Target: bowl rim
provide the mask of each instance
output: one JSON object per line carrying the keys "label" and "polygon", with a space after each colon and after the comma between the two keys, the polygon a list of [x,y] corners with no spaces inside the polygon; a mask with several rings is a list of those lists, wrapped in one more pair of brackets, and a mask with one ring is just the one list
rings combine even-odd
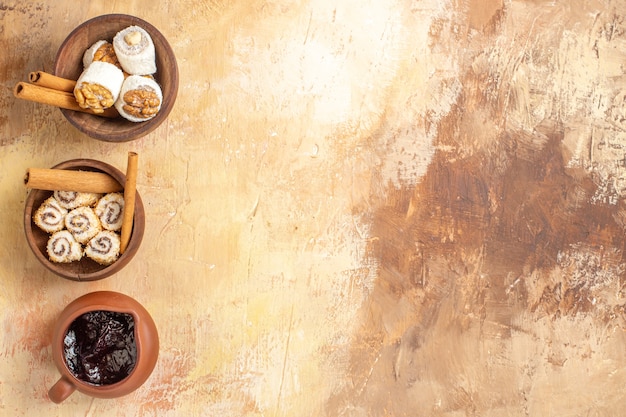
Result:
{"label": "bowl rim", "polygon": [[[30,189],[26,198],[24,209],[24,230],[27,243],[37,260],[46,268],[57,275],[70,280],[83,282],[94,281],[106,278],[118,272],[125,267],[136,254],[142,242],[145,229],[145,213],[143,203],[138,190],[136,192],[134,222],[130,240],[126,251],[113,263],[93,272],[87,273],[68,273],[63,264],[58,264],[51,261],[41,251],[34,241],[29,237],[37,227],[34,223],[32,216],[37,208],[33,206],[37,192],[46,192],[48,190]],[[80,158],[65,161],[55,165],[51,169],[72,169],[77,170],[81,168],[95,169],[100,172],[105,172],[102,168],[109,170],[108,174],[115,178],[122,186],[125,181],[125,174],[113,166],[99,160]]]}
{"label": "bowl rim", "polygon": [[174,106],[177,97],[179,86],[179,70],[175,54],[170,44],[160,30],[150,23],[136,16],[119,13],[112,13],[93,17],[85,21],[76,27],[68,34],[59,47],[56,53],[53,65],[53,71],[54,75],[60,75],[60,57],[65,47],[71,42],[72,38],[83,32],[87,32],[90,25],[103,20],[112,20],[125,26],[137,25],[142,27],[149,33],[153,40],[157,39],[170,59],[171,67],[171,73],[167,75],[171,89],[171,96],[162,104],[161,108],[155,117],[144,122],[135,123],[129,122],[129,130],[124,130],[124,134],[115,135],[115,133],[102,133],[96,130],[87,131],[82,124],[77,121],[76,117],[100,117],[67,109],[59,109],[65,118],[72,125],[81,132],[95,139],[110,142],[124,142],[138,139],[152,132],[166,120]]}

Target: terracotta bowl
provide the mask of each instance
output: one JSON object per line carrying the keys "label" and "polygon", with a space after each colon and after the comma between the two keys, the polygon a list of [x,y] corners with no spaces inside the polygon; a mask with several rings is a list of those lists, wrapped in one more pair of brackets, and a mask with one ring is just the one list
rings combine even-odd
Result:
{"label": "terracotta bowl", "polygon": [[[94,281],[108,277],[124,268],[136,254],[140,246],[145,230],[145,216],[144,207],[138,191],[136,196],[133,227],[128,245],[124,253],[113,263],[107,266],[99,264],[89,258],[84,257],[79,261],[68,263],[56,263],[49,260],[46,249],[47,243],[50,235],[38,227],[33,220],[33,214],[38,209],[42,202],[51,196],[54,192],[44,190],[32,189],[27,196],[24,212],[24,226],[27,241],[35,256],[41,264],[54,273],[66,279],[77,281]],[[125,184],[125,175],[117,169],[103,162],[89,159],[76,159],[63,162],[53,167],[55,169],[90,171],[107,173],[114,178],[121,184]]]}
{"label": "terracotta bowl", "polygon": [[67,79],[77,80],[83,69],[82,59],[85,51],[98,40],[107,40],[111,42],[116,33],[125,28],[132,25],[140,26],[149,33],[153,41],[155,49],[157,72],[154,76],[161,87],[163,95],[163,99],[160,111],[155,117],[147,121],[135,123],[128,121],[121,117],[111,119],[71,110],[60,109],[67,120],[80,131],[93,138],[104,141],[113,142],[123,142],[133,140],[146,135],[156,129],[168,116],[174,105],[178,91],[179,77],[177,63],[173,50],[164,36],[151,24],[137,17],[121,14],[110,14],[96,17],[83,23],[72,31],[61,45],[57,53],[54,65],[54,74]]}
{"label": "terracotta bowl", "polygon": [[[50,389],[48,395],[53,402],[60,403],[76,390],[90,396],[100,398],[115,398],[129,394],[141,386],[150,376],[157,362],[159,353],[159,339],[156,326],[148,311],[137,301],[130,297],[120,293],[109,291],[98,291],[81,296],[70,303],[61,313],[54,326],[52,341],[52,357],[61,375],[57,382]],[[136,346],[136,359],[134,367],[126,378],[111,384],[95,385],[77,378],[70,369],[65,358],[64,348],[67,332],[74,321],[84,314],[95,311],[104,311],[127,314],[131,316],[134,322],[134,338]]]}

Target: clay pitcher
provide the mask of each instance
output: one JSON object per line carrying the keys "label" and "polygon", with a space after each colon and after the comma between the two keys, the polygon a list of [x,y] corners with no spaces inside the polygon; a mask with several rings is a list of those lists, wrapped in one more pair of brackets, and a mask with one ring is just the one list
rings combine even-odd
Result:
{"label": "clay pitcher", "polygon": [[[52,353],[54,362],[61,375],[60,379],[49,389],[48,396],[53,402],[60,403],[72,394],[76,390],[90,396],[100,398],[114,398],[126,395],[140,387],[147,379],[153,371],[158,357],[159,345],[157,330],[153,320],[145,308],[135,300],[123,294],[109,291],[98,291],[81,296],[69,304],[61,313],[55,325],[52,340]],[[94,383],[76,375],[76,371],[68,363],[68,352],[66,335],[85,317],[93,317],[94,315],[105,314],[128,318],[132,317],[133,329],[129,331],[128,339],[134,337],[134,343],[133,350],[134,356],[132,369],[117,382],[107,383]]]}

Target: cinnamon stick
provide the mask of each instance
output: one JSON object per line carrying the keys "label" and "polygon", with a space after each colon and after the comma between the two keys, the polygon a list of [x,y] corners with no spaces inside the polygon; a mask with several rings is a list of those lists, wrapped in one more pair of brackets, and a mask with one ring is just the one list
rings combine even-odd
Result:
{"label": "cinnamon stick", "polygon": [[42,71],[29,72],[29,80],[33,85],[37,85],[42,87],[54,89],[55,90],[68,92],[72,93],[76,84],[76,81],[59,77],[55,75],[47,73]]}
{"label": "cinnamon stick", "polygon": [[130,239],[131,232],[133,225],[133,218],[135,205],[136,189],[137,167],[138,154],[134,152],[128,152],[128,158],[126,176],[126,182],[124,188],[124,207],[122,224],[121,229],[120,253],[123,254],[127,247]]}
{"label": "cinnamon stick", "polygon": [[106,193],[117,192],[123,190],[123,186],[116,180],[108,174],[100,172],[36,168],[28,168],[24,180],[25,186],[31,189],[36,189],[54,191],[58,190],[63,191],[89,192],[96,193]]}
{"label": "cinnamon stick", "polygon": [[84,109],[79,106],[73,94],[69,92],[57,90],[23,82],[18,82],[13,91],[15,97],[26,100],[55,106],[60,108],[83,112],[109,118],[114,118],[120,116],[114,108],[105,109],[104,113],[95,113],[89,109]]}

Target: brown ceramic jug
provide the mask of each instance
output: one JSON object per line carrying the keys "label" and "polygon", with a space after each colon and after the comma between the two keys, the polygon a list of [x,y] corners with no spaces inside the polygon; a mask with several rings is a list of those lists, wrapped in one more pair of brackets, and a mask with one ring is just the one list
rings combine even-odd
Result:
{"label": "brown ceramic jug", "polygon": [[[69,304],[61,313],[56,323],[52,339],[52,353],[55,364],[61,374],[60,379],[49,389],[48,396],[53,402],[60,403],[76,390],[90,396],[100,398],[115,398],[131,393],[143,384],[153,371],[158,357],[159,343],[156,325],[146,309],[135,300],[123,294],[109,291],[98,291],[81,296]],[[100,344],[112,339],[120,346],[120,339],[109,329],[116,328],[118,334],[123,334],[122,327],[117,321],[109,323],[107,331],[96,337],[92,322],[85,321],[85,317],[126,317],[129,323],[124,340],[132,340],[132,355],[124,354],[111,356],[111,349],[105,345],[101,351],[109,352],[103,356],[113,364],[102,367],[102,383],[97,383],[78,375],[74,364],[75,352],[74,344],[79,332],[77,323],[88,323],[81,328],[87,329],[84,333],[89,335]],[[105,368],[119,368],[120,356],[132,357],[132,365],[126,367],[129,373],[118,376],[118,380],[110,378],[111,383],[104,381],[108,377],[104,371]],[[88,356],[95,357],[94,353],[82,352]],[[87,371],[94,371],[93,367]]]}

